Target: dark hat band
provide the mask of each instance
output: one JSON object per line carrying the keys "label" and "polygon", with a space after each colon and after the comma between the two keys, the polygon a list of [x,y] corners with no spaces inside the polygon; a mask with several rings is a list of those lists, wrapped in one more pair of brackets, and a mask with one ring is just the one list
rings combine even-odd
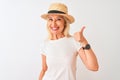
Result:
{"label": "dark hat band", "polygon": [[51,10],[47,12],[50,13],[57,13],[66,14],[64,12],[55,10]]}

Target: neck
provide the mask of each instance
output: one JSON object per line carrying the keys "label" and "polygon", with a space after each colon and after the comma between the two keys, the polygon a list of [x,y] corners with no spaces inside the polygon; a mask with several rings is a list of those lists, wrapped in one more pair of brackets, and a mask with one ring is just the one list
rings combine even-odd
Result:
{"label": "neck", "polygon": [[65,37],[66,36],[62,33],[60,34],[53,34],[52,36],[52,40],[57,40],[57,39]]}

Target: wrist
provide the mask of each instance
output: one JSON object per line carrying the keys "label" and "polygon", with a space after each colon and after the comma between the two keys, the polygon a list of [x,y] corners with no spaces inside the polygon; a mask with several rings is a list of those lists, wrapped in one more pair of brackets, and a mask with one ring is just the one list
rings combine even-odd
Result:
{"label": "wrist", "polygon": [[86,44],[83,48],[82,46],[83,50],[89,50],[91,48],[90,44]]}
{"label": "wrist", "polygon": [[82,42],[81,43],[81,44],[84,48],[88,43],[88,41],[86,40]]}

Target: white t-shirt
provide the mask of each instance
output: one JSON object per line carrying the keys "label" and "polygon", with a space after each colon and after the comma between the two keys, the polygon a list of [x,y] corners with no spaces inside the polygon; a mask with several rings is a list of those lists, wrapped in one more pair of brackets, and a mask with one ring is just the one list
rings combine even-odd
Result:
{"label": "white t-shirt", "polygon": [[76,66],[77,54],[78,54],[77,52],[80,48],[81,47],[79,43],[75,41],[73,37],[68,37],[70,38],[65,37],[63,38],[61,38],[57,40],[46,40],[43,44],[41,48],[40,53],[46,56],[46,61],[48,68],[43,78],[43,80],[76,80]]}

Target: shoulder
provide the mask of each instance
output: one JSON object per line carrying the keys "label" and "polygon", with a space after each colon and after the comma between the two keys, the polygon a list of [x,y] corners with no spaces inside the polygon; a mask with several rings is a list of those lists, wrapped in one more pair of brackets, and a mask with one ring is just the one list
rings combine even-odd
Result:
{"label": "shoulder", "polygon": [[74,37],[72,36],[67,37],[68,40],[75,41]]}
{"label": "shoulder", "polygon": [[40,40],[40,45],[41,47],[45,47],[48,42],[48,41],[49,40],[45,39],[41,41]]}
{"label": "shoulder", "polygon": [[79,44],[79,45],[81,44],[77,41],[75,39],[73,36],[71,36],[67,38],[75,44]]}

